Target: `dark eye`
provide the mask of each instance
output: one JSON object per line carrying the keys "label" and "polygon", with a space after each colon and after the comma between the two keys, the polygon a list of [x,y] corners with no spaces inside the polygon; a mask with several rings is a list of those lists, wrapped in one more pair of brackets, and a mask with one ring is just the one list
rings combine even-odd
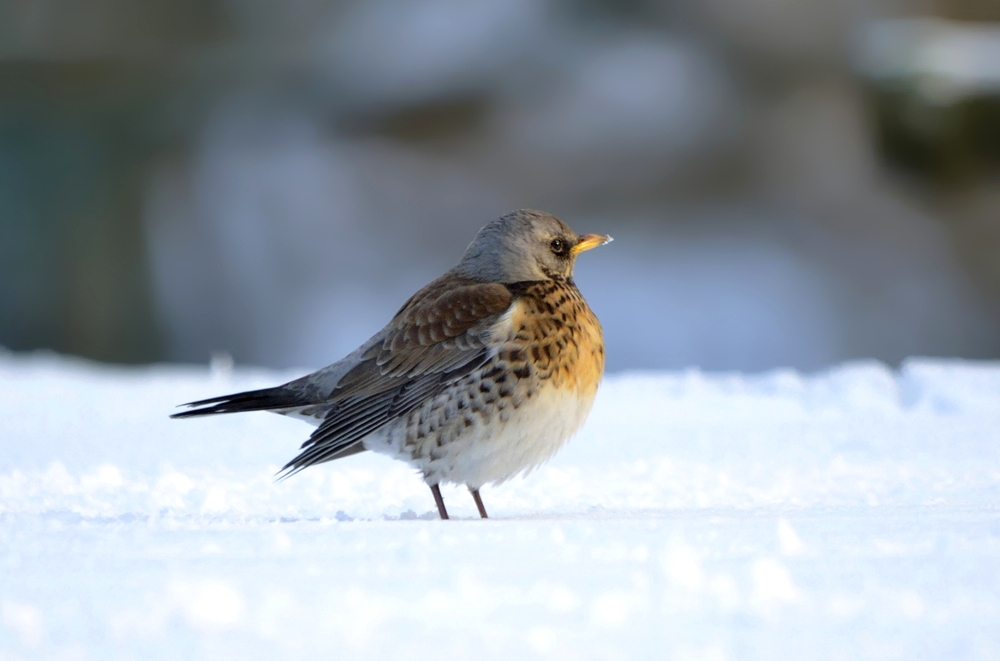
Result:
{"label": "dark eye", "polygon": [[550,244],[550,248],[555,255],[562,257],[567,255],[569,251],[568,242],[562,238],[554,238]]}

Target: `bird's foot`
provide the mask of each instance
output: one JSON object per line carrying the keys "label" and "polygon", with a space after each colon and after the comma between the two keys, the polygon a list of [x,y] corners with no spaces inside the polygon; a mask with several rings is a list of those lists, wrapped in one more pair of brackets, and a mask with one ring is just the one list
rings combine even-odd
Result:
{"label": "bird's foot", "polygon": [[484,519],[488,518],[485,508],[478,489],[474,489],[470,488],[469,490],[473,497],[479,512],[480,516]]}
{"label": "bird's foot", "polygon": [[444,502],[438,485],[436,484],[430,486],[441,520],[448,520],[449,516],[446,510]]}

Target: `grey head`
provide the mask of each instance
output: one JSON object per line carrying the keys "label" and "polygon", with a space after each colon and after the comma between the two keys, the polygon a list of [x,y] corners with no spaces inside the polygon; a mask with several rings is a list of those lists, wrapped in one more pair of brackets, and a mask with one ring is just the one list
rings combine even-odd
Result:
{"label": "grey head", "polygon": [[459,275],[479,281],[508,283],[554,279],[570,280],[576,258],[579,253],[612,241],[611,236],[592,234],[579,236],[560,220],[548,213],[532,210],[518,210],[502,216],[483,227],[469,246],[453,272]]}

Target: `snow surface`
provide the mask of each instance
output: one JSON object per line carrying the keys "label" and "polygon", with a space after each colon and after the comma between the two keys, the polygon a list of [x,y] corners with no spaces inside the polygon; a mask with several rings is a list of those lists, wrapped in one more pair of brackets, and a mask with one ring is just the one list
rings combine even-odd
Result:
{"label": "snow surface", "polygon": [[272,478],[311,430],[301,422],[263,413],[169,421],[174,405],[201,397],[275,384],[296,374],[184,367],[112,368],[54,356],[0,356],[0,659],[554,658],[589,659],[994,659],[1000,651],[1000,364],[912,359],[897,372],[877,363],[850,364],[811,376],[782,370],[753,376],[688,372],[608,376],[587,425],[554,460],[526,478],[482,491],[492,520],[477,520],[472,499],[458,487],[443,490],[454,521],[438,521],[428,489],[406,465],[369,453],[317,467],[281,483]]}

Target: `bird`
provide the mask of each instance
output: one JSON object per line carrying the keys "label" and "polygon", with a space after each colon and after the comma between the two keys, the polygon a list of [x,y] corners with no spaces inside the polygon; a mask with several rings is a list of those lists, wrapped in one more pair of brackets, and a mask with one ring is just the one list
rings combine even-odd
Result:
{"label": "bird", "polygon": [[572,279],[578,254],[613,241],[611,236],[596,234],[577,235],[563,221],[545,212],[523,209],[506,214],[483,226],[455,266],[410,297],[385,327],[346,357],[313,373],[279,386],[190,402],[172,419],[250,411],[268,411],[305,420],[317,427],[279,474],[283,479],[311,466],[371,450],[404,461],[419,472],[431,491],[441,520],[449,518],[439,487],[444,482],[467,487],[482,519],[488,516],[479,491],[484,485],[498,485],[545,462],[582,426],[590,411],[605,368],[605,351],[601,325]]}

